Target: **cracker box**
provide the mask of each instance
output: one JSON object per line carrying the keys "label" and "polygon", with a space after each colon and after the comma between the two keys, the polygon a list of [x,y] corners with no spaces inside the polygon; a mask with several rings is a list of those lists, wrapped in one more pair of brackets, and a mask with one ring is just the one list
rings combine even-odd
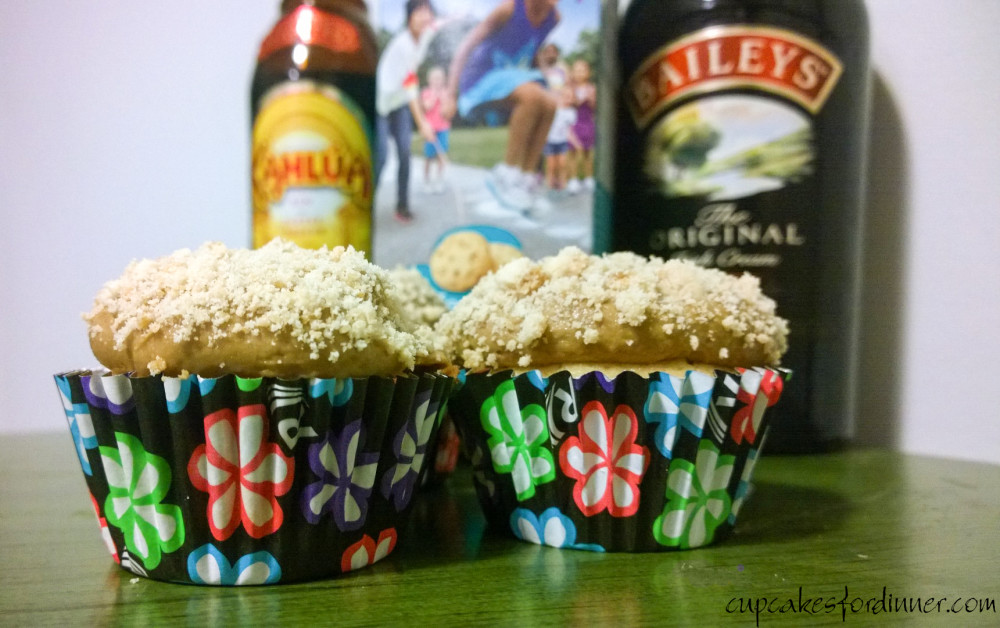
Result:
{"label": "cracker box", "polygon": [[591,251],[596,130],[597,77],[600,70],[600,0],[380,0],[370,3],[370,18],[378,37],[381,54],[377,75],[376,176],[373,258],[382,267],[415,266],[451,306],[486,273],[521,255],[536,258],[554,253],[570,244]]}

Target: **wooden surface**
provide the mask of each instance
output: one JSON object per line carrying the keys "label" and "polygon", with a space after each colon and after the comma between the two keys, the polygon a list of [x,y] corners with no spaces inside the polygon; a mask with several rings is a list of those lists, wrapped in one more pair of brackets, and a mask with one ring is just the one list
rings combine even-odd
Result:
{"label": "wooden surface", "polygon": [[[763,599],[760,624],[858,625],[912,622],[959,626],[1000,624],[1000,467],[880,452],[851,452],[817,457],[763,457],[755,475],[756,491],[742,512],[734,536],[719,545],[691,551],[650,554],[603,554],[537,547],[485,530],[467,471],[460,470],[439,487],[423,494],[411,526],[401,537],[395,553],[374,566],[340,578],[305,584],[239,588],[199,587],[148,581],[117,568],[103,547],[69,433],[3,436],[0,468],[0,625],[326,624],[331,625],[755,625],[754,611],[739,613],[740,597],[753,606]],[[927,612],[875,611],[884,594],[889,607],[918,596]],[[803,602],[812,599],[814,614],[780,610],[798,602],[800,586]],[[964,612],[968,600],[993,599],[987,611]],[[958,597],[961,613],[948,612]]]}

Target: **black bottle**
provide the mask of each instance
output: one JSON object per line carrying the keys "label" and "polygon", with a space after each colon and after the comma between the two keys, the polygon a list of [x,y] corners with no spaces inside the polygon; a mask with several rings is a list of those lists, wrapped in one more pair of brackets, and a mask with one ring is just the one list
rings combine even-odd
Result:
{"label": "black bottle", "polygon": [[616,127],[608,206],[596,206],[595,249],[628,250],[670,258],[682,258],[735,273],[750,272],[761,278],[764,292],[777,301],[779,314],[790,320],[789,350],[781,364],[794,372],[773,414],[767,449],[785,453],[834,450],[849,441],[853,431],[855,365],[861,222],[869,94],[867,15],[862,0],[634,0],[622,18],[617,40],[619,86],[614,123]]}

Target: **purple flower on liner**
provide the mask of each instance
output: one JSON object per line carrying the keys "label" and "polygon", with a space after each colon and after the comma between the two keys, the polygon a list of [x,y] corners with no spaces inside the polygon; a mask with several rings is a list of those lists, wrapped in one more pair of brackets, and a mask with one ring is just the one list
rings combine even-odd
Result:
{"label": "purple flower on liner", "polygon": [[304,516],[310,523],[318,524],[325,513],[331,513],[338,528],[342,531],[356,530],[364,524],[366,518],[369,498],[374,484],[379,454],[359,451],[364,437],[364,427],[360,420],[349,423],[338,435],[331,431],[319,442],[310,446],[308,452],[309,466],[320,480],[306,486],[303,492],[302,505]]}
{"label": "purple flower on liner", "polygon": [[398,461],[382,479],[382,494],[392,502],[397,511],[402,511],[409,503],[424,465],[427,445],[436,422],[438,411],[438,404],[430,401],[430,390],[417,396],[412,414],[397,434],[393,443],[393,450]]}
{"label": "purple flower on liner", "polygon": [[598,371],[593,371],[595,372],[588,373],[579,378],[574,378],[574,383],[575,387],[578,391],[583,389],[591,379],[595,379],[600,386],[606,393],[611,394],[615,392],[616,386],[615,381],[607,379],[604,374]]}
{"label": "purple flower on liner", "polygon": [[130,379],[124,375],[107,375],[103,376],[81,376],[81,381],[87,401],[91,406],[108,410],[115,415],[125,415],[134,409],[135,405]]}
{"label": "purple flower on liner", "polygon": [[89,375],[82,375],[80,379],[81,384],[87,403],[95,408],[107,409],[108,403],[104,393],[103,388],[100,384],[100,378]]}

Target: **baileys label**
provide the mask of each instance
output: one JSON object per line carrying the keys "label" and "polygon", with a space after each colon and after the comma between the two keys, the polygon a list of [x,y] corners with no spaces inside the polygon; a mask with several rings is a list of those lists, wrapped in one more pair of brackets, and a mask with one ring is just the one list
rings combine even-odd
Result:
{"label": "baileys label", "polygon": [[658,113],[678,99],[694,94],[733,88],[748,88],[774,93],[797,103],[814,115],[820,110],[842,73],[842,65],[834,55],[817,43],[788,31],[767,27],[732,25],[707,28],[664,46],[648,58],[629,79],[626,89],[626,98],[631,115],[640,128],[647,126]]}
{"label": "baileys label", "polygon": [[787,252],[809,245],[808,228],[796,217],[810,210],[807,205],[776,212],[758,203],[745,204],[742,200],[808,183],[818,166],[813,121],[843,73],[840,61],[821,45],[792,32],[770,27],[730,25],[709,27],[679,39],[655,51],[629,78],[624,95],[629,111],[642,137],[642,177],[653,193],[665,198],[690,199],[682,205],[664,205],[661,210],[675,212],[671,220],[648,229],[648,247],[661,255],[722,268],[773,268],[781,265]]}

